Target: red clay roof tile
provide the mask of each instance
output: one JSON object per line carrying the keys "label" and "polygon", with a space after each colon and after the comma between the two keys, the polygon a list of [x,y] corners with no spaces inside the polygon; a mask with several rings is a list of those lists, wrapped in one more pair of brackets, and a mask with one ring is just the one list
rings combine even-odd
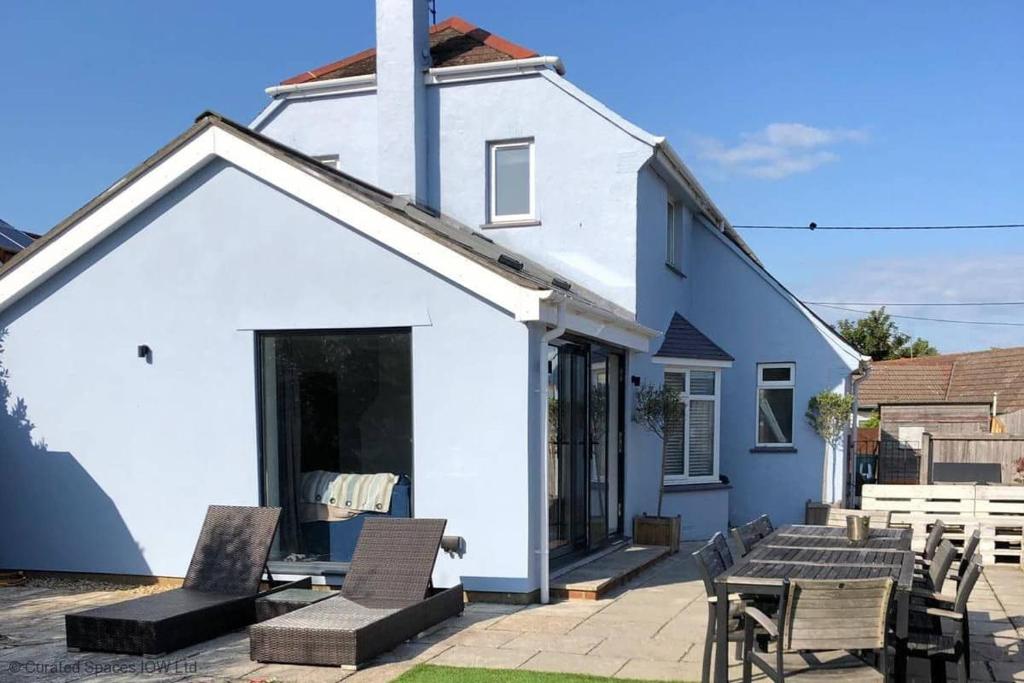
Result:
{"label": "red clay roof tile", "polygon": [[[455,66],[536,57],[538,53],[493,34],[458,17],[451,17],[430,27],[430,47],[433,67]],[[282,81],[282,86],[375,73],[376,49],[369,48],[338,61],[311,70]]]}
{"label": "red clay roof tile", "polygon": [[1024,407],[1024,347],[1018,347],[977,352],[872,362],[870,374],[857,385],[861,406],[870,407],[881,403],[976,402],[991,402],[994,393],[998,393],[999,413]]}

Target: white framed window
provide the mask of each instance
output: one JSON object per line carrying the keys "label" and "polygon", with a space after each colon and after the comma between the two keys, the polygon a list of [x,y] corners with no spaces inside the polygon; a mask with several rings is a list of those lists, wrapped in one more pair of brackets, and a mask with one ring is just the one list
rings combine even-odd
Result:
{"label": "white framed window", "polygon": [[679,214],[679,209],[676,203],[670,200],[666,205],[666,264],[675,269],[679,270],[681,267],[680,250],[681,242],[681,222]]}
{"label": "white framed window", "polygon": [[489,143],[488,155],[489,161],[489,223],[536,221],[535,188],[534,140],[515,140]]}
{"label": "white framed window", "polygon": [[757,365],[757,414],[756,447],[791,447],[793,443],[795,381],[795,363],[762,363]]}
{"label": "white framed window", "polygon": [[680,417],[666,425],[663,444],[665,460],[665,473],[664,484],[708,483],[719,481],[719,449],[721,373],[718,369],[673,367],[665,371],[664,386],[678,390],[683,407]]}
{"label": "white framed window", "polygon": [[323,155],[315,155],[311,158],[325,165],[335,169],[340,169],[339,154],[325,154]]}

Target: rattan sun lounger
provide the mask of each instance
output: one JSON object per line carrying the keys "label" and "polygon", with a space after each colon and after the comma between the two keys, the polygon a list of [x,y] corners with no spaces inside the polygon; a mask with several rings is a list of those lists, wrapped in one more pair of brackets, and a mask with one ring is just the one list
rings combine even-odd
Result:
{"label": "rattan sun lounger", "polygon": [[431,578],[446,522],[441,520],[374,517],[366,521],[359,538],[350,568],[339,595],[250,627],[250,657],[254,661],[317,665],[329,665],[354,668],[436,624],[464,610],[463,586],[437,590],[431,589]]}
{"label": "rattan sun lounger", "polygon": [[67,646],[74,649],[135,654],[161,654],[204,641],[255,622],[255,600],[258,596],[260,583],[280,515],[280,508],[221,506],[210,506],[192,557],[183,587],[77,613],[65,615]]}

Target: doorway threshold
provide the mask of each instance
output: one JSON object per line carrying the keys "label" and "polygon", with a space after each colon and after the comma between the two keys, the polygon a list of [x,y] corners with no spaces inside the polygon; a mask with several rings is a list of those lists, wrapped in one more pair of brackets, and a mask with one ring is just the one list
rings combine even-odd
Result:
{"label": "doorway threshold", "polygon": [[623,541],[561,569],[558,573],[552,575],[550,586],[550,594],[552,598],[574,600],[597,600],[624,584],[669,555],[669,548],[664,546],[648,546],[634,545]]}

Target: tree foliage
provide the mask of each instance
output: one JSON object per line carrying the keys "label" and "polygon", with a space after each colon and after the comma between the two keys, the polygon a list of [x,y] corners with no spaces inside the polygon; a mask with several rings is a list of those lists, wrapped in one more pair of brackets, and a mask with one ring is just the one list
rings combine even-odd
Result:
{"label": "tree foliage", "polygon": [[838,446],[847,427],[850,423],[854,402],[854,396],[826,390],[812,397],[809,402],[806,417],[809,424],[828,444],[834,448]]}
{"label": "tree foliage", "polygon": [[890,315],[882,307],[871,311],[858,320],[840,320],[837,324],[837,331],[846,341],[863,354],[869,356],[874,360],[884,360],[935,355],[939,352],[926,339],[918,338],[914,339],[909,335],[900,331]]}
{"label": "tree foliage", "polygon": [[664,447],[665,427],[672,421],[677,419],[682,415],[683,405],[678,391],[666,386],[645,383],[636,390],[632,420],[645,429],[657,435],[662,442],[661,455],[661,476],[658,487],[658,495],[657,516],[661,517],[662,510],[665,469],[666,465]]}

